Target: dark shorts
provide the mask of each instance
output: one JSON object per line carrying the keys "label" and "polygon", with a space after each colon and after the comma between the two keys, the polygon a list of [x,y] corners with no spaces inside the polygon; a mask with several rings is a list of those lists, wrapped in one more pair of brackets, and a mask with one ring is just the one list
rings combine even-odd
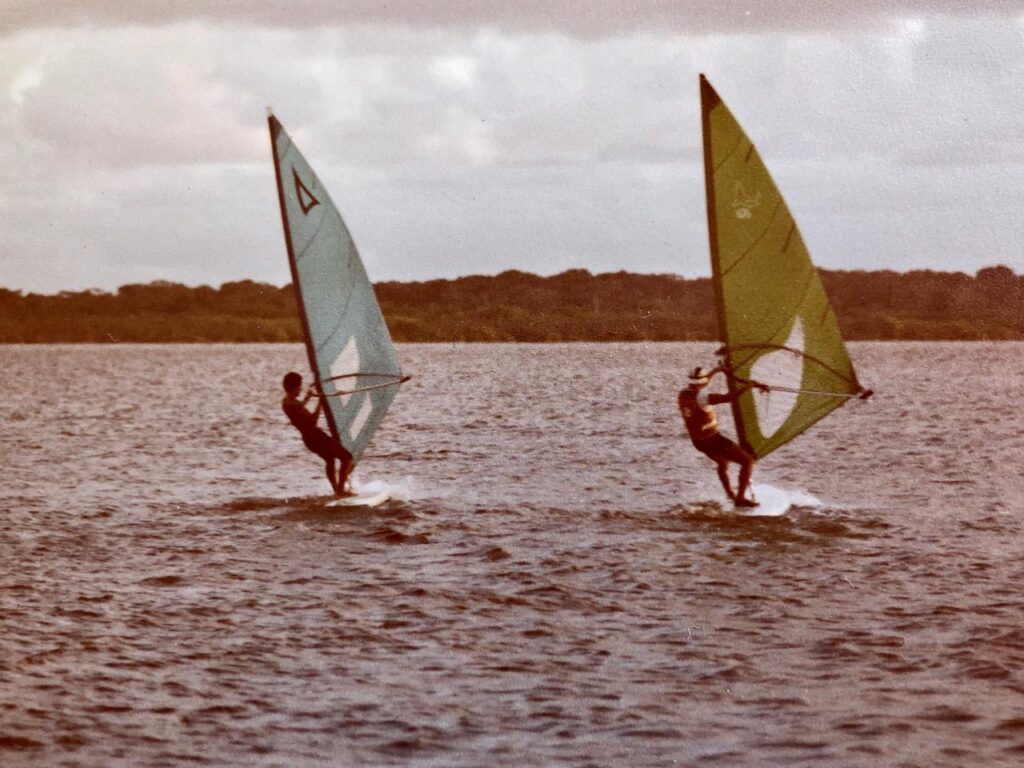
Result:
{"label": "dark shorts", "polygon": [[322,430],[317,430],[303,435],[303,442],[308,449],[326,461],[336,459],[344,461],[352,458],[350,452],[339,442]]}
{"label": "dark shorts", "polygon": [[714,435],[699,441],[695,441],[693,444],[695,448],[717,462],[722,459],[725,459],[736,445],[735,443],[717,431]]}

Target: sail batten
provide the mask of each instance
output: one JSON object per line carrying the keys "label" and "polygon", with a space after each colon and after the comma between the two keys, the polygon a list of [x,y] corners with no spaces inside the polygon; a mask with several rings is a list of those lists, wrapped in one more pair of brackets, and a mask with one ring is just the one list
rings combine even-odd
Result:
{"label": "sail batten", "polygon": [[723,356],[739,382],[757,381],[773,388],[769,394],[750,389],[731,404],[740,444],[760,458],[796,437],[840,405],[862,392],[841,336],[837,320],[796,223],[754,145],[703,74],[700,78],[706,197],[711,260]]}
{"label": "sail batten", "polygon": [[[331,432],[358,461],[396,394],[397,385],[405,381],[384,319],[364,267],[349,232],[331,197],[276,117],[270,114],[268,118],[283,227],[292,278],[310,367],[324,397],[326,419]],[[360,376],[377,380],[374,385],[342,388],[338,384],[342,379],[359,381]],[[393,380],[382,384],[380,377],[389,377]]]}

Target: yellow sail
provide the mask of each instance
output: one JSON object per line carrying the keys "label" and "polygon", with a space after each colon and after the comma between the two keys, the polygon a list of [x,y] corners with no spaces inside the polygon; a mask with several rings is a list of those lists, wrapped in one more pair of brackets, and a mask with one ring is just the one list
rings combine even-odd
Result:
{"label": "yellow sail", "polygon": [[716,293],[722,353],[739,383],[752,380],[770,386],[768,393],[750,389],[732,404],[740,444],[760,458],[797,436],[852,397],[868,394],[858,383],[830,303],[798,229],[785,202],[751,141],[705,77],[700,75],[706,192],[713,281]]}

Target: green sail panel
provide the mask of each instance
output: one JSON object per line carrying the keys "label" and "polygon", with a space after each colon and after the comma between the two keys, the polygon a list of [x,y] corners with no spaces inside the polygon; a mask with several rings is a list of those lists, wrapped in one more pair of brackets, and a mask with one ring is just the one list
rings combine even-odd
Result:
{"label": "green sail panel", "polygon": [[332,435],[341,441],[358,461],[384,417],[403,378],[399,362],[371,284],[349,232],[328,193],[279,121],[271,114],[268,119],[287,250],[311,368],[325,396],[325,412]]}
{"label": "green sail panel", "polygon": [[719,312],[719,329],[726,361],[739,381],[758,381],[774,388],[768,393],[750,389],[732,404],[740,444],[761,458],[808,429],[823,417],[861,391],[839,329],[837,319],[792,215],[750,139],[704,76],[700,79],[707,207],[713,280]]}

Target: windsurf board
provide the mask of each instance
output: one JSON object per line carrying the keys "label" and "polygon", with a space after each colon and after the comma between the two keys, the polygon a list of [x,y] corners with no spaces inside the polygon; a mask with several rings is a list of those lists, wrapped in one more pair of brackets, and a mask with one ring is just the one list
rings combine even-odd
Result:
{"label": "windsurf board", "polygon": [[733,506],[734,512],[747,516],[780,516],[786,513],[792,506],[792,499],[786,491],[769,485],[755,484],[752,488],[754,498],[759,504],[755,507],[747,507]]}
{"label": "windsurf board", "polygon": [[373,490],[364,492],[351,496],[339,498],[327,502],[326,506],[331,507],[377,507],[384,503],[390,499],[390,495],[387,490]]}

